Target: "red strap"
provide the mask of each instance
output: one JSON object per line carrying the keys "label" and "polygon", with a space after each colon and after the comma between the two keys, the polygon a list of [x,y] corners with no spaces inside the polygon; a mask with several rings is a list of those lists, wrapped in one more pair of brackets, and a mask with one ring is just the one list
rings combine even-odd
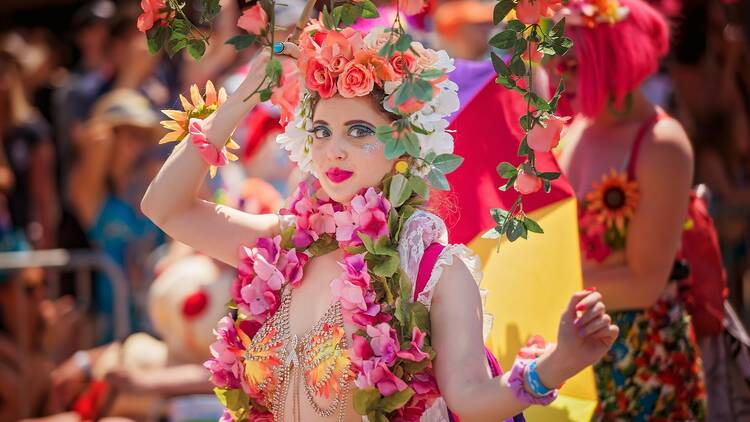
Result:
{"label": "red strap", "polygon": [[416,301],[419,295],[425,288],[430,278],[432,271],[439,256],[445,248],[445,246],[436,242],[427,247],[420,262],[416,283],[413,300]]}
{"label": "red strap", "polygon": [[627,172],[628,176],[631,180],[635,180],[635,171],[640,148],[645,138],[648,131],[650,130],[661,120],[669,117],[669,115],[660,109],[657,113],[642,124],[638,131],[632,146],[627,167]]}

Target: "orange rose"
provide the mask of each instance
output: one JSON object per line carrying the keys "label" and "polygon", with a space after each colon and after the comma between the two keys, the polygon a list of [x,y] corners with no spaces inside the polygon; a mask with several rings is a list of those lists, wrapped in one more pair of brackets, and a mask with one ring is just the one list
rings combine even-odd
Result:
{"label": "orange rose", "polygon": [[562,0],[519,0],[516,9],[516,17],[522,22],[526,24],[536,24],[541,17],[550,17],[562,7]]}
{"label": "orange rose", "polygon": [[350,61],[350,60],[343,56],[339,55],[332,60],[327,63],[327,68],[332,74],[336,76],[340,75],[343,71],[345,67]]}
{"label": "orange rose", "polygon": [[372,72],[377,79],[378,84],[380,84],[384,81],[392,81],[398,79],[398,77],[391,66],[387,63],[383,57],[379,56],[375,50],[365,49],[358,51],[355,55],[354,62],[363,65],[372,71]]}
{"label": "orange rose", "polygon": [[416,58],[412,54],[406,53],[397,53],[390,58],[389,63],[396,75],[400,78],[408,73],[412,73],[416,72],[418,68],[418,64]]}
{"label": "orange rose", "polygon": [[141,6],[143,13],[137,18],[137,26],[138,30],[144,33],[153,27],[153,24],[165,16],[165,13],[160,12],[161,9],[166,7],[164,0],[141,0]]}
{"label": "orange rose", "polygon": [[564,117],[562,118],[555,115],[550,115],[548,120],[545,123],[547,127],[543,127],[539,124],[536,124],[529,133],[527,139],[528,146],[535,151],[540,152],[548,152],[559,144],[560,136],[562,130],[570,117]]}
{"label": "orange rose", "polygon": [[426,6],[424,0],[398,0],[398,4],[400,11],[409,16],[415,15],[423,11]]}
{"label": "orange rose", "polygon": [[422,109],[426,103],[417,99],[413,97],[408,98],[405,102],[400,105],[396,106],[395,99],[396,95],[390,95],[386,101],[388,106],[391,110],[395,110],[402,114],[412,114]]}
{"label": "orange rose", "polygon": [[259,3],[256,3],[255,5],[244,12],[237,22],[237,26],[251,34],[260,35],[264,29],[268,26],[268,16]]}
{"label": "orange rose", "polygon": [[374,86],[374,76],[371,70],[367,67],[361,64],[354,62],[350,62],[345,66],[344,70],[338,78],[338,90],[341,96],[348,98],[352,98],[356,96],[364,96],[370,93]]}
{"label": "orange rose", "polygon": [[319,60],[315,58],[313,58],[308,61],[305,77],[306,86],[310,89],[318,92],[322,98],[330,98],[336,94],[337,88],[335,78]]}
{"label": "orange rose", "polygon": [[518,173],[517,178],[514,184],[514,189],[521,194],[526,195],[536,192],[541,189],[542,185],[542,180],[538,177],[528,173],[521,169]]}

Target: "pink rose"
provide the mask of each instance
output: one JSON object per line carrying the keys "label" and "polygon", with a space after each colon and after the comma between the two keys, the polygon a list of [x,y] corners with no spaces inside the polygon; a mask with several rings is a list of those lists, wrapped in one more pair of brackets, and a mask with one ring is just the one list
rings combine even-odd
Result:
{"label": "pink rose", "polygon": [[260,35],[265,30],[268,25],[268,17],[260,3],[256,3],[255,5],[243,12],[237,22],[237,26],[251,34]]}
{"label": "pink rose", "polygon": [[363,65],[353,62],[349,62],[344,68],[343,72],[339,75],[337,83],[338,90],[341,96],[347,98],[352,98],[358,96],[364,96],[370,93],[374,86],[374,77],[371,71]]}
{"label": "pink rose", "polygon": [[417,53],[416,59],[418,68],[425,69],[430,67],[439,60],[437,54],[434,50],[424,47],[421,43],[414,42],[411,46]]}
{"label": "pink rose", "polygon": [[335,57],[327,63],[327,68],[333,75],[337,76],[341,74],[346,66],[351,60],[341,55]]}
{"label": "pink rose", "polygon": [[324,99],[333,97],[337,91],[337,84],[334,76],[316,57],[309,60],[307,66],[307,70],[305,78],[306,84],[308,88],[317,92]]}
{"label": "pink rose", "polygon": [[408,53],[396,53],[389,59],[389,63],[398,77],[401,78],[408,73],[415,73],[418,69],[418,62],[416,58],[412,54]]}
{"label": "pink rose", "polygon": [[536,124],[529,133],[527,139],[528,146],[536,152],[548,152],[559,144],[561,132],[570,117],[559,117],[555,115],[549,115],[549,119],[545,123],[547,127],[544,127],[540,124]]}
{"label": "pink rose", "polygon": [[377,359],[373,360],[364,361],[362,365],[362,370],[355,382],[356,386],[361,389],[376,387],[383,396],[389,396],[399,391],[405,390],[408,386],[403,380],[395,376],[382,361]]}
{"label": "pink rose", "polygon": [[402,12],[408,16],[416,15],[423,11],[426,5],[424,0],[398,0],[398,6],[401,12]]}
{"label": "pink rose", "polygon": [[367,326],[366,330],[367,334],[371,337],[370,344],[376,356],[380,356],[387,365],[392,365],[396,358],[396,354],[399,350],[399,346],[395,330],[386,323],[382,323],[375,326]]}
{"label": "pink rose", "polygon": [[333,31],[328,33],[323,42],[320,49],[320,57],[324,63],[331,63],[335,57],[342,56],[350,61],[354,56],[354,52],[348,39],[341,33],[336,31]]}
{"label": "pink rose", "polygon": [[167,15],[160,10],[166,7],[164,0],[141,0],[141,6],[143,13],[137,18],[137,26],[138,30],[145,33],[147,31],[152,28],[154,23],[166,16]]}
{"label": "pink rose", "polygon": [[528,173],[522,169],[518,173],[517,178],[514,184],[514,189],[521,194],[526,195],[536,192],[541,189],[542,185],[542,180],[538,177]]}
{"label": "pink rose", "polygon": [[306,254],[298,252],[294,249],[291,249],[280,257],[278,265],[286,281],[295,287],[299,284],[303,276],[303,268],[309,259]]}
{"label": "pink rose", "polygon": [[410,348],[406,350],[400,351],[397,354],[397,356],[403,359],[415,362],[419,362],[430,356],[421,350],[424,344],[425,333],[423,333],[416,325],[413,329],[411,344]]}
{"label": "pink rose", "polygon": [[562,4],[562,0],[519,0],[519,1],[516,7],[516,16],[522,23],[529,24],[536,24],[541,17],[551,17],[555,12],[561,8]]}

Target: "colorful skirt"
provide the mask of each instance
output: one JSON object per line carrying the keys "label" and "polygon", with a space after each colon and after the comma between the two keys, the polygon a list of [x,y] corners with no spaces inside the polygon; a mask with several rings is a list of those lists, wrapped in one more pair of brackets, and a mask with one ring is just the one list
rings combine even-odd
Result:
{"label": "colorful skirt", "polygon": [[701,363],[693,330],[685,310],[678,299],[660,299],[654,306],[646,310],[617,312],[610,313],[614,323],[621,329],[618,338],[611,349],[594,368],[598,393],[599,404],[592,420],[608,422],[674,422],[704,421],[706,413],[705,391]]}

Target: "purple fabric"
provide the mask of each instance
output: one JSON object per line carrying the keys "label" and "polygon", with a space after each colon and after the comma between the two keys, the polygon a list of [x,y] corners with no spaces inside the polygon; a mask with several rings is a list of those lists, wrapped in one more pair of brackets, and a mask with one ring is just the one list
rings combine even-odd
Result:
{"label": "purple fabric", "polygon": [[460,104],[460,109],[448,117],[448,119],[451,123],[455,117],[468,105],[487,83],[495,78],[496,74],[490,60],[478,61],[472,61],[460,59],[455,59],[455,70],[449,73],[449,79],[458,85],[458,93]]}

